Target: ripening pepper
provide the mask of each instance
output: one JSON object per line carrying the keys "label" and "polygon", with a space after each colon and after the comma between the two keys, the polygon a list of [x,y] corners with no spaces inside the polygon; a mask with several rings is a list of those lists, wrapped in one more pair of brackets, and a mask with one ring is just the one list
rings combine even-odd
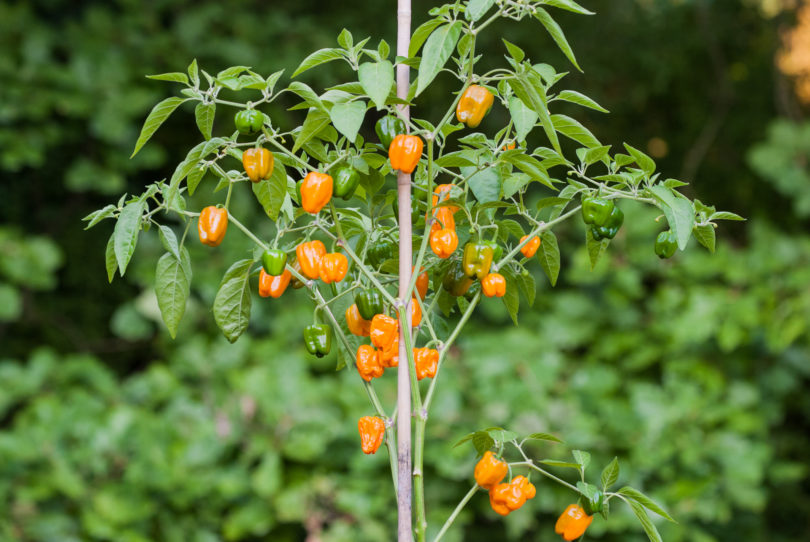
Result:
{"label": "ripening pepper", "polygon": [[[541,244],[541,238],[537,236],[533,236],[521,249],[521,253],[527,258],[531,258],[535,255]],[[521,243],[528,239],[528,235],[524,235],[520,240]]]}
{"label": "ripening pepper", "polygon": [[678,247],[676,236],[672,230],[667,230],[659,234],[656,240],[654,249],[657,256],[662,259],[666,259],[672,257],[675,253]]}
{"label": "ripening pepper", "polygon": [[435,232],[442,229],[455,230],[456,226],[453,214],[448,207],[441,207],[433,210],[434,221],[431,225],[431,233]]}
{"label": "ripening pepper", "polygon": [[489,273],[481,282],[482,290],[484,295],[488,297],[504,297],[506,290],[506,282],[504,276],[498,273]]}
{"label": "ripening pepper", "polygon": [[338,253],[330,253],[324,255],[321,259],[319,266],[319,277],[324,283],[329,284],[342,281],[346,276],[348,269],[348,260],[345,255]]}
{"label": "ripening pepper", "polygon": [[326,249],[324,244],[319,240],[313,240],[313,241],[301,243],[296,248],[297,262],[301,269],[301,273],[309,279],[317,279],[319,275],[320,264],[322,259],[326,254]]}
{"label": "ripening pepper", "polygon": [[411,327],[415,327],[419,326],[422,320],[422,312],[420,304],[417,301],[415,297],[412,298],[411,307],[412,314],[411,323]]}
{"label": "ripening pepper", "polygon": [[595,225],[590,228],[593,236],[595,240],[612,239],[615,237],[622,225],[624,220],[624,213],[618,207],[614,206],[608,219],[604,225],[598,226]]}
{"label": "ripening pepper", "polygon": [[491,451],[487,451],[476,465],[474,472],[474,476],[477,484],[481,487],[488,490],[501,482],[508,473],[508,467],[507,463],[497,458]]}
{"label": "ripening pepper", "polygon": [[222,241],[228,228],[228,211],[224,208],[219,208],[215,206],[207,206],[201,212],[198,221],[198,230],[200,241],[204,244],[210,246],[218,246]]}
{"label": "ripening pepper", "polygon": [[358,309],[357,305],[353,303],[346,311],[345,315],[349,331],[356,336],[369,336],[371,323],[370,320],[364,319]]}
{"label": "ripening pepper", "polygon": [[400,171],[407,174],[411,174],[419,163],[423,148],[423,143],[419,136],[400,134],[394,138],[389,147],[389,157],[392,169]]}
{"label": "ripening pepper", "polygon": [[566,508],[557,521],[555,525],[555,532],[563,536],[564,540],[568,541],[572,541],[582,536],[593,520],[593,516],[587,515],[581,507],[575,504],[571,504]]}
{"label": "ripening pepper", "polygon": [[268,297],[277,298],[282,295],[291,281],[292,275],[290,271],[286,269],[280,274],[276,276],[270,275],[263,268],[260,272],[259,281],[259,295],[262,297]]}
{"label": "ripening pepper", "polygon": [[287,260],[287,254],[283,251],[279,249],[268,249],[263,252],[262,257],[262,265],[267,274],[274,276],[280,275],[285,271]]}
{"label": "ripening pepper", "polygon": [[498,245],[496,241],[488,240],[483,240],[478,243],[486,245],[492,248],[493,252],[493,263],[501,259],[503,255],[503,248],[499,245]]}
{"label": "ripening pepper", "polygon": [[425,378],[432,378],[436,375],[439,358],[439,354],[437,350],[428,348],[414,348],[414,359],[417,378],[420,381]]}
{"label": "ripening pepper", "polygon": [[309,353],[318,357],[323,357],[329,353],[331,349],[332,333],[331,325],[325,324],[313,324],[304,328],[303,335],[306,348]]}
{"label": "ripening pepper", "polygon": [[433,232],[430,237],[430,245],[433,252],[440,258],[444,259],[449,257],[456,249],[458,245],[458,237],[455,231],[456,230],[444,228]]}
{"label": "ripening pepper", "polygon": [[472,242],[468,242],[464,247],[462,263],[464,272],[468,277],[475,279],[482,279],[488,274],[491,266],[494,254],[492,247],[484,243]]}
{"label": "ripening pepper", "polygon": [[418,293],[421,299],[424,299],[427,293],[429,286],[429,277],[426,271],[424,271],[424,268],[421,268],[423,272],[418,276],[415,285],[415,289]]}
{"label": "ripening pepper", "polygon": [[323,207],[329,203],[333,193],[333,180],[330,175],[316,172],[309,172],[304,179],[300,182],[301,205],[304,210],[311,214],[317,214]]}
{"label": "ripening pepper", "polygon": [[399,355],[399,337],[397,333],[391,344],[379,350],[379,360],[381,365],[385,368],[394,368],[398,367]]}
{"label": "ripening pepper", "polygon": [[502,147],[502,150],[506,151],[507,150],[512,150],[516,148],[516,142],[513,140],[512,140]]}
{"label": "ripening pepper", "polygon": [[405,132],[406,129],[404,121],[393,115],[388,115],[378,120],[375,126],[375,131],[382,145],[387,149],[390,147],[391,143],[396,136]]}
{"label": "ripening pepper", "polygon": [[365,454],[375,454],[382,443],[385,431],[385,424],[379,417],[366,416],[361,418],[358,423],[358,429],[361,439],[361,445],[362,449]]}
{"label": "ripening pepper", "polygon": [[358,172],[350,166],[346,165],[338,168],[334,173],[333,187],[335,196],[348,200],[353,196],[356,189],[359,184],[360,178]]}
{"label": "ripening pepper", "polygon": [[390,239],[384,239],[369,245],[366,254],[368,262],[371,266],[376,268],[386,261],[393,258],[395,245]]}
{"label": "ripening pepper", "polygon": [[464,92],[458,103],[456,110],[456,116],[458,121],[465,124],[470,128],[476,128],[491,108],[494,102],[494,95],[487,89],[479,85],[470,85]]}
{"label": "ripening pepper", "polygon": [[[301,281],[294,275],[292,275],[291,282],[291,286],[295,289],[300,289],[306,285]],[[295,261],[292,266],[297,273],[302,274],[302,270],[298,261]]]}
{"label": "ripening pepper", "polygon": [[375,315],[383,312],[383,302],[381,294],[376,289],[363,289],[354,296],[354,300],[361,317],[367,320],[371,320]]}
{"label": "ripening pepper", "polygon": [[264,115],[259,111],[252,109],[248,109],[237,112],[234,118],[234,122],[237,129],[241,134],[254,134],[261,130],[264,120]]}
{"label": "ripening pepper", "polygon": [[365,381],[370,382],[373,378],[377,378],[382,376],[384,372],[384,368],[381,364],[379,358],[379,353],[372,346],[363,344],[358,348],[356,356],[356,366],[360,375]]}
{"label": "ripening pepper", "polygon": [[583,507],[587,515],[593,515],[602,511],[604,503],[604,495],[600,490],[595,490],[591,498],[582,498]]}
{"label": "ripening pepper", "polygon": [[254,184],[268,178],[272,175],[274,164],[274,158],[272,154],[269,150],[260,147],[258,148],[251,148],[244,151],[242,157],[243,166],[248,177]]}
{"label": "ripening pepper", "polygon": [[599,226],[605,225],[613,210],[614,204],[613,200],[607,200],[602,198],[588,197],[582,198],[582,205],[581,209],[584,223]]}
{"label": "ripening pepper", "polygon": [[391,345],[398,336],[398,324],[397,320],[384,314],[377,314],[372,319],[370,334],[370,338],[372,343],[375,347],[383,349]]}
{"label": "ripening pepper", "polygon": [[473,280],[464,273],[463,266],[460,264],[451,267],[447,272],[443,279],[442,286],[447,293],[455,297],[465,295],[473,283]]}

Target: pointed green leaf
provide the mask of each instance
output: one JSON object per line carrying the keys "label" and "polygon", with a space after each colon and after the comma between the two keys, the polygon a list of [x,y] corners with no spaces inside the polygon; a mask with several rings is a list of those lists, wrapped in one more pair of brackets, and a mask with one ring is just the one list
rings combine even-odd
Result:
{"label": "pointed green leaf", "polygon": [[330,118],[334,127],[352,143],[356,140],[358,132],[364,119],[366,111],[366,104],[361,101],[354,101],[354,102],[335,104],[330,111]]}
{"label": "pointed green leaf", "polygon": [[542,81],[536,81],[541,77],[536,72],[530,70],[525,73],[518,75],[511,79],[509,79],[509,83],[516,95],[526,105],[538,114],[547,137],[555,150],[560,154],[562,153],[555,127],[548,110],[547,105],[547,98],[542,85]]}
{"label": "pointed green leaf", "polygon": [[572,454],[576,462],[581,466],[584,471],[590,463],[591,459],[591,454],[587,452],[580,450],[573,450]]}
{"label": "pointed green leaf", "polygon": [[322,110],[312,108],[309,112],[303,124],[301,131],[297,134],[292,152],[296,152],[306,143],[310,140],[324,128],[330,124],[330,118],[329,114]]}
{"label": "pointed green leaf", "polygon": [[[172,338],[176,337],[177,329],[184,313],[189,294],[190,284],[190,277],[186,275],[186,270],[180,260],[171,253],[166,253],[157,262],[155,291],[160,312]],[[183,246],[182,251],[187,259],[187,251]]]}
{"label": "pointed green leaf", "polygon": [[700,244],[709,250],[709,252],[714,253],[715,251],[716,238],[714,226],[710,224],[695,226],[693,233]]}
{"label": "pointed green leaf", "polygon": [[115,233],[113,233],[109,238],[106,248],[105,255],[105,263],[109,284],[113,281],[118,264],[114,249]]}
{"label": "pointed green leaf", "polygon": [[745,221],[746,219],[737,214],[731,212],[721,211],[713,213],[709,216],[709,220],[720,220],[741,221]]}
{"label": "pointed green leaf", "polygon": [[577,62],[573,51],[568,43],[560,26],[544,9],[537,7],[535,10],[534,15],[544,26],[558,46],[575,67],[580,71],[582,71]]}
{"label": "pointed green leaf", "polygon": [[465,16],[467,20],[474,21],[481,19],[491,7],[495,4],[495,0],[470,0],[466,7]]}
{"label": "pointed green leaf", "polygon": [[601,482],[604,490],[607,491],[618,479],[620,469],[617,457],[614,458],[603,470],[601,474]]}
{"label": "pointed green leaf", "polygon": [[103,220],[114,216],[114,212],[118,209],[115,205],[109,204],[103,208],[93,212],[83,218],[82,221],[88,221],[88,225],[83,229],[87,230],[91,228]]}
{"label": "pointed green leaf", "polygon": [[162,124],[174,111],[178,106],[188,100],[177,97],[170,97],[158,103],[151,111],[145,121],[139,136],[136,142],[134,150],[130,158],[134,157],[145,143],[146,143]]}
{"label": "pointed green leaf", "polygon": [[549,441],[558,443],[562,443],[563,441],[557,437],[553,435],[546,433],[539,432],[537,433],[533,433],[527,436],[526,439]]}
{"label": "pointed green leaf", "polygon": [[643,493],[629,486],[624,486],[617,492],[637,502],[646,508],[673,523],[677,523],[663,508]]}
{"label": "pointed green leaf", "polygon": [[587,96],[578,92],[570,90],[563,90],[554,98],[557,99],[580,105],[604,113],[609,113],[609,111]]}
{"label": "pointed green leaf", "polygon": [[[499,200],[501,194],[502,180],[500,175],[496,168],[487,168],[476,173],[469,177],[468,182],[470,189],[477,200],[482,203]],[[468,168],[462,168],[463,171]]]}
{"label": "pointed green leaf", "polygon": [[515,96],[511,96],[509,103],[509,110],[515,128],[516,138],[520,141],[525,140],[527,136],[537,123],[538,115],[531,109],[524,104],[523,101]]}
{"label": "pointed green leaf", "polygon": [[537,256],[540,262],[542,268],[549,280],[552,287],[556,286],[557,281],[560,269],[560,253],[556,236],[552,231],[546,231],[541,234],[541,244],[539,248]]}
{"label": "pointed green leaf", "polygon": [[206,140],[211,139],[216,107],[215,103],[206,103],[200,102],[195,109],[195,117],[198,128]]}
{"label": "pointed green leaf", "polygon": [[545,0],[545,5],[551,6],[570,11],[575,13],[587,15],[594,15],[595,13],[588,10],[572,0]]}
{"label": "pointed green leaf", "polygon": [[593,270],[600,259],[605,252],[610,243],[609,239],[596,240],[593,236],[590,227],[586,227],[586,246],[588,253],[591,266],[591,270]]}
{"label": "pointed green leaf", "polygon": [[513,44],[505,39],[502,39],[511,57],[518,63],[522,62],[525,57],[525,52],[519,47]]}
{"label": "pointed green leaf", "polygon": [[410,41],[408,55],[410,57],[415,57],[421,47],[435,29],[443,24],[443,20],[439,18],[427,21],[421,25],[414,31]]}
{"label": "pointed green leaf", "polygon": [[564,462],[555,460],[545,459],[538,462],[544,464],[551,466],[563,468],[572,468],[578,470],[580,469],[580,465],[576,463]]}
{"label": "pointed green leaf", "polygon": [[624,146],[641,169],[649,176],[655,172],[656,166],[652,158],[641,151],[625,143]]}
{"label": "pointed green leaf", "polygon": [[540,161],[533,157],[522,152],[514,151],[503,154],[503,161],[512,164],[520,170],[530,176],[533,180],[538,181],[550,188],[556,190],[548,174]]}
{"label": "pointed green leaf", "polygon": [[304,59],[292,75],[293,78],[307,70],[325,63],[344,58],[344,54],[340,49],[332,48],[325,48],[314,52]]}
{"label": "pointed green leaf", "polygon": [[652,522],[643,506],[636,502],[631,500],[628,503],[642,526],[650,541],[651,542],[663,542],[662,539],[655,526]]}
{"label": "pointed green leaf", "polygon": [[327,111],[326,107],[316,93],[307,85],[296,80],[289,85],[288,90],[294,93],[303,99],[309,106],[325,112]]}
{"label": "pointed green leaf", "polygon": [[359,81],[367,95],[371,98],[378,110],[383,109],[387,98],[391,92],[394,84],[394,72],[393,65],[390,61],[384,60],[379,62],[367,62],[360,65],[358,71]]}
{"label": "pointed green leaf", "polygon": [[502,298],[503,302],[506,307],[509,314],[515,325],[518,325],[519,297],[518,290],[519,286],[517,278],[511,268],[505,265],[500,271],[506,280],[506,293]]}
{"label": "pointed green leaf", "polygon": [[551,117],[555,130],[569,138],[589,148],[599,147],[601,144],[595,136],[586,128],[580,123],[574,119],[565,115],[556,114]]}
{"label": "pointed green leaf", "polygon": [[252,190],[256,198],[262,206],[268,217],[273,221],[277,220],[287,192],[287,176],[285,168],[281,163],[277,161],[274,166],[273,171],[269,179],[256,183],[252,183]]}
{"label": "pointed green leaf", "polygon": [[141,226],[141,219],[145,208],[145,204],[140,198],[134,202],[127,204],[122,210],[118,220],[114,229],[114,250],[120,273],[123,276],[136,247]]}
{"label": "pointed green leaf", "polygon": [[462,27],[461,21],[457,21],[437,28],[430,36],[425,44],[422,58],[418,72],[418,79],[416,95],[420,94],[432,81],[443,67],[452,54],[460,35]]}
{"label": "pointed green leaf", "polygon": [[244,259],[236,262],[229,268],[223,278],[215,298],[213,308],[215,321],[225,336],[231,343],[235,342],[248,326],[252,301],[249,286],[250,271],[254,260]]}
{"label": "pointed green leaf", "polygon": [[176,82],[182,83],[188,85],[189,81],[188,77],[185,73],[177,72],[170,72],[172,73],[167,73],[155,75],[149,75],[145,76],[149,79],[165,81]]}
{"label": "pointed green leaf", "polygon": [[680,250],[684,250],[687,245],[695,224],[695,212],[692,202],[677,192],[661,185],[654,185],[649,190],[654,198],[659,202],[659,206],[665,214],[670,227],[677,237]]}

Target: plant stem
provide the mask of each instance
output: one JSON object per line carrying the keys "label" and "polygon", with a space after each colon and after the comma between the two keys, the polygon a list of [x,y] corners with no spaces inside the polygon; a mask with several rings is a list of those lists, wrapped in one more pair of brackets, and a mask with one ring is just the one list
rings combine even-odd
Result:
{"label": "plant stem", "polygon": [[462,499],[444,524],[439,532],[433,540],[433,542],[438,542],[452,525],[461,511],[466,505],[478,490],[479,486],[475,484]]}

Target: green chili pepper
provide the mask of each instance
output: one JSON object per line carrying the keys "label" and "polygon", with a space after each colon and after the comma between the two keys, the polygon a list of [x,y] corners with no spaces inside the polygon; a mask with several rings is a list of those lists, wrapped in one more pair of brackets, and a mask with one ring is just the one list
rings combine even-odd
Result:
{"label": "green chili pepper", "polygon": [[306,348],[309,353],[318,357],[323,357],[329,353],[331,349],[332,333],[331,325],[325,324],[313,324],[304,328],[303,335]]}
{"label": "green chili pepper", "polygon": [[619,208],[614,206],[607,220],[604,225],[600,226],[593,225],[591,230],[593,236],[596,240],[609,239],[613,239],[616,235],[623,224],[624,214]]}
{"label": "green chili pepper", "polygon": [[349,200],[353,196],[356,189],[359,184],[360,178],[356,170],[347,165],[336,169],[333,173],[333,184],[334,196],[343,198],[345,200]]}
{"label": "green chili pepper", "polygon": [[369,264],[373,267],[377,267],[386,261],[393,258],[394,250],[394,243],[388,239],[384,239],[370,245],[367,251],[367,259]]}
{"label": "green chili pepper", "polygon": [[595,198],[587,197],[582,199],[582,207],[581,207],[583,219],[586,224],[591,224],[597,226],[604,226],[610,217],[614,207],[613,201],[600,198]]}
{"label": "green chili pepper", "polygon": [[278,276],[282,274],[286,266],[287,260],[287,254],[283,251],[279,249],[267,249],[262,255],[262,264],[266,273],[273,276]]}
{"label": "green chili pepper", "polygon": [[252,109],[246,109],[238,112],[235,116],[234,122],[238,131],[242,134],[254,134],[261,130],[264,120],[264,115],[259,111]]}
{"label": "green chili pepper", "polygon": [[488,274],[491,266],[494,254],[494,249],[488,243],[474,242],[470,242],[465,245],[463,255],[463,271],[469,277],[476,279],[482,279]]}
{"label": "green chili pepper", "polygon": [[464,273],[463,265],[459,264],[451,267],[445,276],[442,283],[443,288],[451,295],[455,297],[461,296],[467,293],[474,281]]}
{"label": "green chili pepper", "polygon": [[678,247],[677,239],[673,231],[669,230],[660,233],[657,237],[654,249],[657,256],[662,259],[666,259],[672,257],[676,251]]}
{"label": "green chili pepper", "polygon": [[380,141],[386,150],[390,147],[391,143],[396,135],[406,133],[405,123],[397,117],[392,115],[388,115],[378,120],[375,126],[375,131],[377,134]]}
{"label": "green chili pepper", "polygon": [[359,312],[363,319],[367,320],[371,320],[375,315],[383,313],[383,303],[381,294],[377,291],[373,289],[367,289],[361,291],[355,295],[354,300]]}

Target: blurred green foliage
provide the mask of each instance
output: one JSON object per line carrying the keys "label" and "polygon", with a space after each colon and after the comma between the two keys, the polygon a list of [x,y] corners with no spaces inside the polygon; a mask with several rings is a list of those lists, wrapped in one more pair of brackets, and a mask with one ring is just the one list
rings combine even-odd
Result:
{"label": "blurred green foliage", "polygon": [[[385,450],[369,458],[360,453],[355,419],[371,413],[362,387],[352,371],[334,372],[335,358],[307,358],[298,336],[311,311],[299,291],[280,301],[256,299],[250,334],[231,347],[216,332],[209,310],[220,276],[249,246],[235,234],[217,251],[192,246],[195,269],[192,299],[175,343],[161,325],[151,286],[160,245],[155,232],[144,235],[126,280],[107,285],[103,257],[105,228],[83,232],[80,218],[120,191],[134,191],[167,175],[196,139],[187,115],[176,114],[134,161],[128,160],[140,123],[167,87],[143,78],[145,74],[182,70],[194,56],[211,70],[243,62],[263,73],[293,67],[311,50],[332,45],[341,27],[394,42],[393,3],[372,1],[354,6],[306,0],[282,3],[156,1],[76,2],[43,0],[0,4],[0,169],[4,190],[0,236],[0,479],[0,539],[29,541],[270,540],[376,541],[389,539],[395,511]],[[665,143],[660,169],[693,177],[692,194],[755,219],[721,233],[717,255],[695,246],[663,264],[652,254],[656,217],[627,205],[627,225],[596,272],[589,272],[580,225],[558,231],[564,262],[559,286],[551,290],[537,265],[538,300],[514,328],[500,302],[488,300],[464,333],[441,377],[426,450],[428,514],[434,532],[472,482],[473,452],[451,444],[471,430],[498,424],[523,433],[553,431],[569,444],[536,446],[537,457],[566,458],[571,447],[592,450],[596,467],[618,455],[623,470],[619,481],[651,492],[681,523],[658,525],[666,541],[798,540],[810,531],[810,482],[807,461],[810,409],[810,238],[807,234],[807,126],[775,123],[773,58],[778,20],[764,20],[757,8],[729,0],[714,3],[616,0],[595,7],[595,18],[559,17],[586,73],[571,80],[613,113],[575,113],[607,144],[626,140],[649,152],[656,137]],[[552,522],[567,502],[548,484],[538,482],[538,497],[506,520],[496,517],[481,493],[446,540],[552,540]],[[565,67],[562,56],[530,26],[493,28],[481,50],[501,51],[500,32],[537,59]],[[596,519],[589,536],[601,540],[644,541],[628,512],[616,505],[608,523]],[[333,81],[332,65],[304,74],[319,89]],[[446,99],[439,84],[421,105],[440,115]],[[263,218],[249,196],[232,202],[257,225]],[[393,377],[384,377],[380,392],[387,405],[393,402]],[[280,107],[268,112],[284,124],[297,119]],[[432,2],[414,1],[416,25]],[[506,114],[496,108],[488,120],[495,126]]]}

